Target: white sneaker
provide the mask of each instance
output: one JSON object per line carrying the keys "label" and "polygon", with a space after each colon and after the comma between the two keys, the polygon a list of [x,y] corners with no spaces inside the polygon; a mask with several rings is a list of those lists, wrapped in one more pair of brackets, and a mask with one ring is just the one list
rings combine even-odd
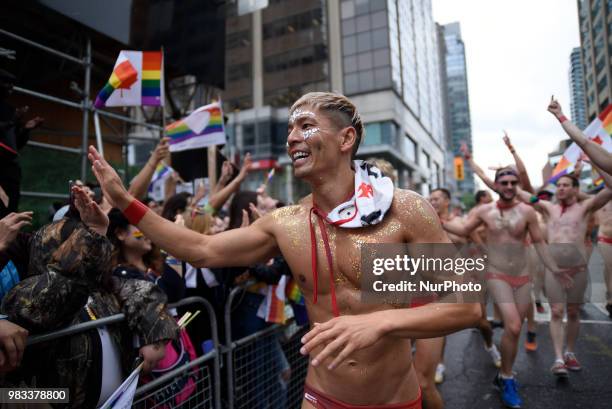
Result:
{"label": "white sneaker", "polygon": [[441,384],[444,380],[445,365],[441,363],[437,365],[434,379],[436,384]]}
{"label": "white sneaker", "polygon": [[491,348],[486,348],[486,346],[485,345],[485,350],[489,353],[494,364],[496,368],[500,368],[501,366],[501,355],[495,344],[492,344]]}

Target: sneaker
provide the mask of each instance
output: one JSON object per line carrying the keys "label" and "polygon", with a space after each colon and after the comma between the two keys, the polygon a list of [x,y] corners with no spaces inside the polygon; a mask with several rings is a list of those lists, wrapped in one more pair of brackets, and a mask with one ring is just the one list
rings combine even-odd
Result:
{"label": "sneaker", "polygon": [[445,365],[441,363],[437,365],[434,379],[436,384],[441,384],[444,380]]}
{"label": "sneaker", "polygon": [[524,346],[527,351],[533,352],[537,350],[537,348],[536,333],[534,332],[527,331],[527,336],[525,341]]}
{"label": "sneaker", "polygon": [[503,321],[490,320],[490,324],[492,328],[493,329],[500,328],[504,328]]}
{"label": "sneaker", "polygon": [[572,352],[566,352],[564,355],[564,363],[567,369],[571,370],[572,371],[580,371],[582,368],[574,353]]}
{"label": "sneaker", "polygon": [[546,313],[545,312],[545,309],[541,302],[539,301],[537,301],[535,302],[536,308],[537,313],[542,314]]}
{"label": "sneaker", "polygon": [[564,361],[557,359],[551,368],[551,371],[555,376],[560,377],[564,377],[562,378],[568,377],[568,371]]}
{"label": "sneaker", "polygon": [[506,379],[501,377],[499,373],[494,380],[494,385],[500,390],[501,394],[501,398],[504,405],[509,408],[521,408],[523,403],[518,393],[518,385],[514,378]]}
{"label": "sneaker", "polygon": [[485,350],[489,353],[494,364],[496,368],[500,368],[501,366],[501,355],[495,344],[492,344],[491,348],[486,348],[485,346]]}

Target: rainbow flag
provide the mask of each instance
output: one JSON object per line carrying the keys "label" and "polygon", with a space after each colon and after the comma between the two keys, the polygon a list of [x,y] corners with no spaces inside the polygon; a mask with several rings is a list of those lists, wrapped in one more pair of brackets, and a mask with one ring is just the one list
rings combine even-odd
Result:
{"label": "rainbow flag", "polygon": [[283,275],[277,285],[270,285],[267,290],[266,297],[260,308],[257,315],[259,316],[263,316],[266,322],[284,324],[286,320],[285,311],[284,312],[285,306],[287,276]]}
{"label": "rainbow flag", "polygon": [[166,179],[174,170],[164,162],[162,160],[157,166],[152,177],[151,182],[149,188],[149,192],[152,192],[155,184]]}
{"label": "rainbow flag", "polygon": [[[600,145],[609,152],[612,152],[612,104],[610,104],[602,113],[591,122],[583,132],[586,137],[592,141]],[[572,143],[563,154],[561,159],[553,171],[548,183],[555,183],[559,178],[572,172],[576,163],[583,153],[579,146],[575,143]]]}
{"label": "rainbow flag", "polygon": [[171,153],[222,144],[226,144],[226,138],[223,121],[223,113],[220,103],[216,102],[211,104],[198,108],[186,117],[178,121],[172,123],[166,127],[166,135],[170,138],[169,145]]}
{"label": "rainbow flag", "polygon": [[304,297],[298,286],[296,282],[292,279],[287,285],[286,289],[286,293],[287,299],[288,299],[293,302],[300,305],[304,305],[305,302]]}
{"label": "rainbow flag", "polygon": [[163,85],[163,56],[161,51],[150,52],[121,50],[111,75],[107,83],[97,95],[94,106],[100,108],[107,106],[163,106],[164,102]]}

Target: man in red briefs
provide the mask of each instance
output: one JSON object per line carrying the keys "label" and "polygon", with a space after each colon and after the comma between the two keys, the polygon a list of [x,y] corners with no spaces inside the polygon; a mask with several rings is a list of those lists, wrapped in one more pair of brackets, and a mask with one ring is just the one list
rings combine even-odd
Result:
{"label": "man in red briefs", "polygon": [[[557,188],[556,192],[557,204],[531,199],[528,193],[520,191],[521,199],[533,203],[534,207],[548,219],[548,240],[552,255],[559,266],[567,270],[570,276],[563,280],[558,280],[552,273],[546,272],[545,287],[548,299],[551,305],[551,317],[550,328],[556,359],[551,369],[554,375],[564,377],[568,376],[568,370],[577,371],[581,370],[581,366],[575,355],[575,344],[578,336],[580,323],[580,307],[584,300],[584,296],[588,281],[588,256],[584,238],[586,234],[589,217],[612,199],[612,191],[608,186],[612,186],[612,176],[602,171],[600,173],[604,179],[606,187],[594,196],[579,202],[578,197],[580,192],[578,179],[571,175],[562,176],[556,181]],[[547,108],[560,122],[565,130],[573,128],[563,113],[560,104],[553,98]],[[565,353],[562,352],[564,341],[563,320],[565,309],[567,309],[567,331],[566,336],[567,348]]]}
{"label": "man in red briefs", "polygon": [[434,303],[415,309],[394,309],[389,304],[377,305],[360,303],[360,248],[363,243],[449,243],[437,216],[425,199],[415,193],[393,188],[392,182],[374,167],[353,159],[363,135],[363,124],[355,106],[344,96],[331,93],[309,93],[300,98],[291,108],[288,129],[287,148],[294,167],[294,175],[312,185],[312,193],[297,204],[279,209],[259,219],[248,227],[210,236],[201,235],[162,219],[128,194],[116,173],[92,146],[89,155],[94,172],[111,203],[122,210],[133,224],[164,250],[196,267],[246,266],[265,261],[280,253],[284,256],[305,297],[312,330],[304,336],[302,352],[311,356],[302,408],[350,408],[354,406],[380,408],[420,408],[420,390],[410,356],[410,339],[438,337],[475,325],[480,316],[479,304]]}
{"label": "man in red briefs", "polygon": [[513,374],[512,368],[517,354],[519,338],[523,321],[531,304],[531,286],[527,285],[530,281],[530,275],[527,266],[527,248],[524,244],[528,232],[545,264],[555,273],[559,270],[543,246],[544,242],[535,211],[527,205],[518,201],[516,197],[519,180],[517,173],[513,168],[507,167],[497,170],[494,181],[496,191],[500,197],[498,201],[483,205],[476,209],[463,224],[452,221],[443,224],[444,228],[449,232],[467,237],[480,225],[484,225],[487,230],[488,262],[489,270],[485,276],[488,288],[501,313],[504,324],[504,330],[501,341],[501,369],[494,382],[500,388],[502,400],[507,407],[520,408],[522,403]]}
{"label": "man in red briefs", "polygon": [[606,309],[608,312],[610,319],[612,319],[612,201],[609,201],[606,205],[597,212],[599,227],[597,242],[598,249],[604,261],[604,266],[605,268],[604,275],[606,290]]}

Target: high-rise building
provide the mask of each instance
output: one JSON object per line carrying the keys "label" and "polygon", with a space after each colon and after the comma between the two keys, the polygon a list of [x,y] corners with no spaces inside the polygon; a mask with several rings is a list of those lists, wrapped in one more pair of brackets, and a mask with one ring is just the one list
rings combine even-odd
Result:
{"label": "high-rise building", "polygon": [[586,114],[586,102],[584,88],[584,76],[582,59],[582,55],[580,47],[577,47],[572,50],[570,57],[569,80],[571,99],[571,120],[581,129],[585,129],[587,125]]}
{"label": "high-rise building", "polygon": [[[226,27],[226,90],[223,97],[229,121],[228,129],[239,150],[252,152],[259,167],[263,170],[273,166],[278,168],[272,186],[276,195],[292,202],[309,190],[293,178],[289,159],[285,153],[288,108],[302,94],[311,91],[335,91],[348,95],[358,108],[365,124],[366,136],[357,152],[360,158],[379,157],[389,160],[397,170],[400,187],[412,187],[425,195],[432,188],[443,184],[445,161],[444,153],[445,145],[437,34],[433,20],[430,1],[412,0],[270,0],[267,8],[244,16],[236,16],[236,5],[229,5]],[[262,170],[259,180],[266,174]]]}
{"label": "high-rise building", "polygon": [[586,112],[587,122],[592,121],[608,104],[612,103],[612,0],[578,0],[578,7],[580,34],[585,81]]}
{"label": "high-rise building", "polygon": [[[460,23],[454,22],[443,26],[446,49],[446,76],[448,111],[448,121],[451,143],[451,151],[454,156],[461,155],[460,150],[461,145],[464,141],[472,152],[472,145],[471,123],[465,48],[461,35]],[[460,193],[473,193],[475,189],[474,176],[472,170],[466,165],[464,173],[464,180],[456,182]]]}

